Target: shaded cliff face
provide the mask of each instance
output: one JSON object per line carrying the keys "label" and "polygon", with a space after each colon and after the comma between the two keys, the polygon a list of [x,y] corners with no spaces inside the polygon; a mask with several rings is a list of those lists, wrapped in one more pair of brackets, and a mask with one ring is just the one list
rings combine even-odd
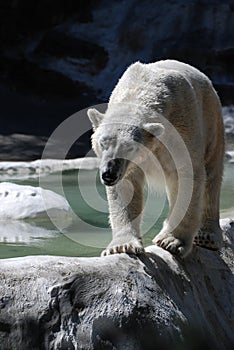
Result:
{"label": "shaded cliff face", "polygon": [[[1,42],[0,57],[0,76],[2,84],[15,93],[25,94],[28,100],[20,104],[26,106],[29,99],[32,106],[27,116],[22,106],[17,109],[23,116],[23,124],[17,123],[17,132],[27,132],[47,135],[64,119],[71,113],[92,104],[107,100],[113,87],[128,65],[137,60],[149,62],[167,58],[174,58],[192,64],[207,74],[212,80],[224,104],[234,103],[234,2],[229,0],[217,1],[180,0],[155,1],[143,0],[116,0],[112,1],[104,0],[82,1],[69,0],[32,2],[28,0],[7,1],[0,4],[0,38]],[[13,132],[15,123],[20,117],[6,111],[2,116],[7,118],[6,133]],[[33,109],[37,120],[42,118],[43,123],[32,124],[32,113]],[[65,108],[63,102],[66,98]]]}

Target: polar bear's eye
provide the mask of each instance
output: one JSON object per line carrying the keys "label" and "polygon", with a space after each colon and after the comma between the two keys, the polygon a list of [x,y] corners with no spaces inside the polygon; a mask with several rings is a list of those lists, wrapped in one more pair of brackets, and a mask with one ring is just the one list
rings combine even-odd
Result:
{"label": "polar bear's eye", "polygon": [[100,140],[99,143],[102,150],[104,150],[108,148],[108,142],[105,140]]}
{"label": "polar bear's eye", "polygon": [[128,146],[127,148],[128,152],[132,152],[134,149],[134,147],[132,146]]}

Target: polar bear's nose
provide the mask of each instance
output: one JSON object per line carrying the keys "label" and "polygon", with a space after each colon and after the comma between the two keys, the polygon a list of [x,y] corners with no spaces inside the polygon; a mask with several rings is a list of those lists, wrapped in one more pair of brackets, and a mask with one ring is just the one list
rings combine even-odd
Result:
{"label": "polar bear's nose", "polygon": [[104,184],[110,186],[115,184],[118,179],[119,172],[120,160],[118,159],[112,159],[108,161],[104,170],[101,174],[101,178]]}
{"label": "polar bear's nose", "polygon": [[109,169],[103,173],[102,174],[101,176],[103,181],[105,185],[110,185],[114,184],[118,177],[117,173],[112,170],[113,169]]}

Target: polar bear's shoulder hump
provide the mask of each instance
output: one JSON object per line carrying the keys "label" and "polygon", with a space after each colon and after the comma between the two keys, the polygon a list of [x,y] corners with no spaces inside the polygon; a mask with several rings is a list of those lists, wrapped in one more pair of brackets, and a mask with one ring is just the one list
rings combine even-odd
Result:
{"label": "polar bear's shoulder hump", "polygon": [[156,72],[161,73],[165,75],[172,76],[178,76],[176,77],[182,76],[186,77],[191,76],[204,80],[209,81],[209,80],[204,74],[194,67],[193,67],[188,64],[174,60],[167,59],[152,63],[146,63],[136,62],[129,66],[125,73],[127,75],[132,77],[132,78],[141,76],[143,74],[147,75]]}

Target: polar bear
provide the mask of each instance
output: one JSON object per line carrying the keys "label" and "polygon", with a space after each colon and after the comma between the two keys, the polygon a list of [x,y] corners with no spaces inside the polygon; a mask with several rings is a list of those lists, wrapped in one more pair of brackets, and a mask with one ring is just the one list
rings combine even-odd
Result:
{"label": "polar bear", "polygon": [[[112,92],[106,112],[102,113],[92,107],[87,111],[93,127],[92,146],[100,160],[100,178],[106,188],[113,239],[103,252],[103,256],[122,252],[138,254],[144,251],[140,229],[143,205],[144,185],[146,181],[157,183],[160,173],[157,169],[161,166],[165,179],[166,192],[169,204],[169,212],[162,229],[154,238],[153,243],[174,254],[184,257],[191,252],[193,243],[215,250],[220,248],[222,240],[221,230],[219,224],[219,206],[224,154],[224,131],[221,113],[221,104],[211,82],[202,72],[187,64],[173,60],[165,60],[147,64],[136,62],[127,69]],[[155,165],[154,159],[158,162],[159,166]]]}

